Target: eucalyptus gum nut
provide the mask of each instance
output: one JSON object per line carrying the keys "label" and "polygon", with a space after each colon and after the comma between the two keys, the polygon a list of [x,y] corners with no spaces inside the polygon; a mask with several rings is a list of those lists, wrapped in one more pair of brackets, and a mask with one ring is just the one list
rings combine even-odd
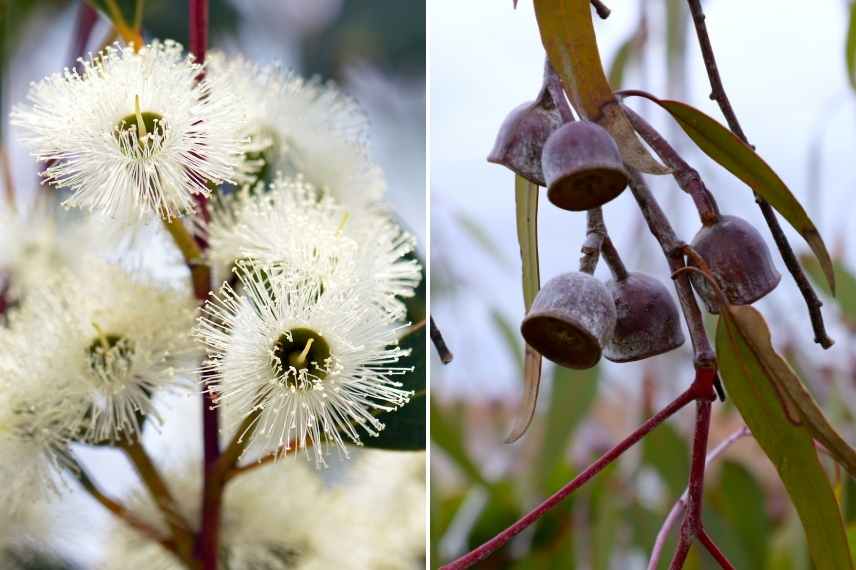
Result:
{"label": "eucalyptus gum nut", "polygon": [[498,133],[493,149],[487,158],[488,162],[499,164],[539,186],[547,186],[542,169],[542,150],[550,134],[560,127],[563,121],[560,112],[550,96],[544,88],[536,101],[524,103],[512,110],[503,122]]}
{"label": "eucalyptus gum nut", "polygon": [[658,279],[642,273],[629,273],[625,279],[608,281],[606,286],[612,296],[616,309],[617,319],[613,334],[604,348],[604,356],[609,360],[615,362],[627,362],[636,361],[667,352],[679,347],[686,341],[682,330],[678,308],[668,289]]}
{"label": "eucalyptus gum nut", "polygon": [[542,154],[542,166],[548,189],[548,199],[559,208],[572,211],[584,211],[601,206],[615,198],[628,186],[629,175],[624,166],[618,146],[607,130],[593,122],[585,121],[567,123],[550,135]]}
{"label": "eucalyptus gum nut", "polygon": [[[761,235],[751,224],[736,216],[721,216],[718,221],[701,229],[693,239],[692,246],[706,262],[722,293],[731,305],[749,305],[771,292],[779,283],[781,276],[774,266],[769,249]],[[715,290],[704,276],[694,272],[689,275],[693,286],[704,301],[709,311],[718,314],[719,300]],[[695,265],[690,258],[690,265]]]}
{"label": "eucalyptus gum nut", "polygon": [[604,345],[612,333],[616,322],[616,309],[609,291],[606,286],[589,274],[578,272],[569,272],[553,278],[541,288],[521,325],[521,333],[528,344],[549,360],[567,368],[584,369],[593,367],[600,359]]}

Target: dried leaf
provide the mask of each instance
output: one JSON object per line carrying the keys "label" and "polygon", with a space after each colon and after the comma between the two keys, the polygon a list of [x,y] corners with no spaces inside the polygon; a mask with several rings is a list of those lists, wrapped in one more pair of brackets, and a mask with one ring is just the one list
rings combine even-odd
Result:
{"label": "dried leaf", "polygon": [[[540,279],[537,230],[539,188],[521,176],[515,176],[515,186],[517,233],[521,256],[523,293],[525,308],[527,312],[540,288]],[[506,443],[513,443],[525,434],[534,416],[541,379],[542,356],[526,344],[523,376],[524,392],[520,407],[516,414],[510,434],[506,439]]]}

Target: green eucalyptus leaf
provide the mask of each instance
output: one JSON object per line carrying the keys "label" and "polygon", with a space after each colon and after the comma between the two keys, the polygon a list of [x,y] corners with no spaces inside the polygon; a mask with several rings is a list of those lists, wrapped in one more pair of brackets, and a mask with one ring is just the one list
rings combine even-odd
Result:
{"label": "green eucalyptus leaf", "polygon": [[724,311],[730,323],[733,323],[768,379],[777,391],[786,412],[792,421],[805,426],[813,437],[824,446],[832,457],[847,470],[851,477],[856,477],[856,452],[833,427],[811,394],[784,358],[777,354],[772,345],[771,334],[761,314],[751,306],[730,306]]}
{"label": "green eucalyptus leaf", "polygon": [[681,127],[703,152],[745,183],[775,208],[807,242],[821,265],[831,291],[835,293],[835,280],[831,259],[824,242],[817,229],[805,210],[781,179],[759,155],[724,126],[706,114],[682,102],[658,99],[652,96],[643,96],[656,103],[671,114]]}
{"label": "green eucalyptus leaf", "polygon": [[400,377],[405,389],[411,390],[415,393],[411,400],[400,409],[382,414],[380,418],[386,426],[377,437],[363,437],[365,447],[392,450],[424,450],[426,446],[426,379],[427,373],[426,356],[426,346],[427,338],[426,327],[424,322],[417,330],[408,333],[400,343],[401,348],[410,349],[411,353],[400,361],[399,366],[412,366],[414,370]]}
{"label": "green eucalyptus leaf", "polygon": [[810,431],[804,425],[795,425],[780,402],[781,396],[770,380],[763,364],[728,311],[723,311],[717,327],[716,340],[716,351],[722,377],[731,399],[736,405],[754,437],[776,469],[802,522],[812,559],[817,570],[840,570],[853,568],[842,518],[831,485],[818,459]]}

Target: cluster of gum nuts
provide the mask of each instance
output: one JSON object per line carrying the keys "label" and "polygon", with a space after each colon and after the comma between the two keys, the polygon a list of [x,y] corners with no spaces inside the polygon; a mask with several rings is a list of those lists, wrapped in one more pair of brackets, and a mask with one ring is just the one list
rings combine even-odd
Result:
{"label": "cluster of gum nuts", "polygon": [[[602,355],[614,362],[636,361],[670,351],[682,345],[685,341],[676,304],[668,289],[658,279],[643,273],[628,273],[618,261],[618,268],[611,264],[613,278],[605,284],[584,270],[565,273],[550,279],[539,291],[521,325],[521,332],[528,345],[553,362],[568,368],[585,369],[597,364]],[[585,211],[600,207],[620,195],[630,182],[630,176],[622,160],[618,146],[608,131],[593,122],[564,118],[545,85],[537,99],[515,108],[503,122],[489,161],[502,165],[540,187],[546,187],[549,202],[564,210]],[[691,245],[704,261],[721,293],[731,305],[751,304],[766,295],[778,285],[780,278],[763,238],[749,223],[738,217],[721,215],[717,213],[697,233]],[[693,272],[689,279],[711,313],[717,313],[719,294],[704,275]]]}

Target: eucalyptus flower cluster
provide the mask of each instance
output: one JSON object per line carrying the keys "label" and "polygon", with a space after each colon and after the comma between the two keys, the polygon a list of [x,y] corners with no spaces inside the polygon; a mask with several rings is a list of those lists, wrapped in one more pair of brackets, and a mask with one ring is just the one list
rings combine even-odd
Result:
{"label": "eucalyptus flower cluster", "polygon": [[[19,138],[45,167],[42,175],[66,208],[79,210],[92,221],[78,239],[49,220],[35,225],[19,212],[6,211],[0,250],[0,298],[16,301],[0,332],[0,465],[0,511],[12,511],[34,496],[47,498],[64,487],[63,473],[81,475],[73,451],[76,445],[124,447],[167,420],[159,395],[198,389],[209,392],[224,418],[222,435],[238,437],[244,451],[282,456],[299,449],[321,466],[333,448],[348,456],[347,444],[359,445],[385,428],[382,416],[408,403],[412,393],[401,382],[412,369],[401,362],[408,353],[397,342],[407,324],[405,302],[422,279],[413,237],[401,229],[383,200],[385,184],[381,169],[368,158],[368,120],[354,101],[332,85],[305,79],[274,66],[258,66],[239,56],[213,53],[201,64],[168,39],[138,47],[118,43],[32,85],[26,102],[14,107],[11,119]],[[188,287],[166,278],[179,248],[190,268],[211,267],[213,291],[201,306]],[[159,239],[137,239],[161,265],[154,273],[126,262],[115,246],[123,232],[139,236],[142,231]],[[168,234],[178,247],[159,249]],[[229,567],[257,567],[251,559]]]}

